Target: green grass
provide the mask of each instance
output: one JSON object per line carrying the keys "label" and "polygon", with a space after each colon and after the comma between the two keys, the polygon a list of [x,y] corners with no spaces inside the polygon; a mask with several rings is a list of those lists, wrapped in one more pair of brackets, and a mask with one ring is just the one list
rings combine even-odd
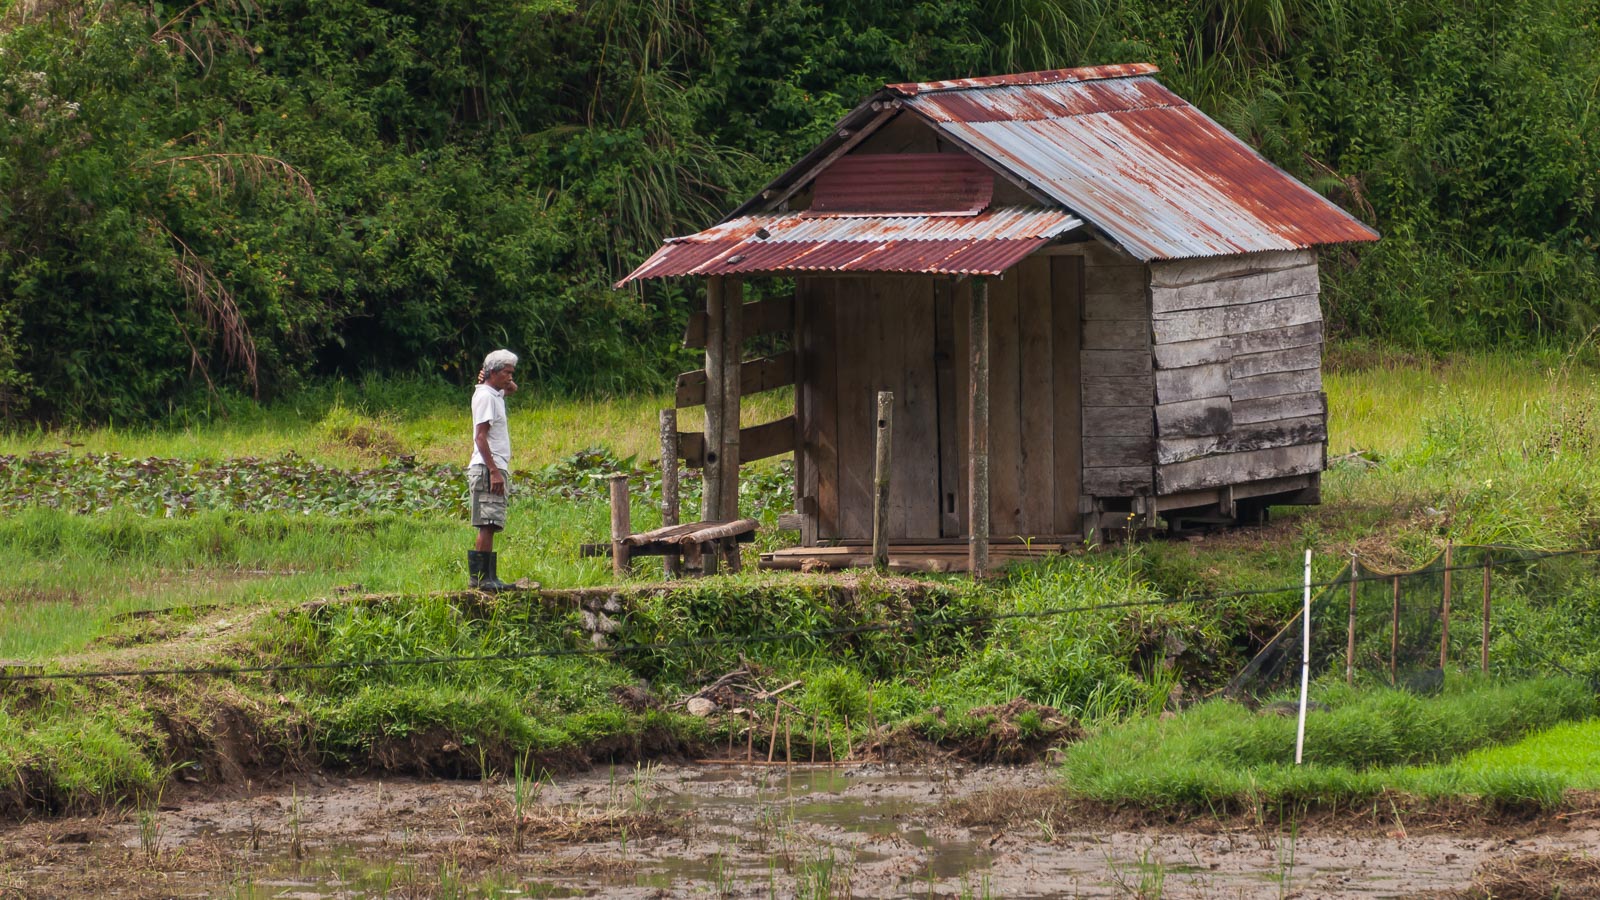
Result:
{"label": "green grass", "polygon": [[1479,749],[1466,754],[1455,761],[1453,768],[1460,772],[1485,774],[1506,771],[1529,770],[1560,779],[1569,789],[1600,790],[1600,719],[1589,719],[1584,721],[1566,723],[1531,735],[1516,743]]}
{"label": "green grass", "polygon": [[[327,382],[265,407],[237,401],[161,423],[117,424],[89,429],[0,431],[0,455],[69,448],[86,452],[114,452],[133,457],[157,456],[208,459],[245,456],[274,457],[289,452],[339,466],[365,466],[384,456],[413,455],[421,462],[465,465],[469,452],[470,430],[467,417],[471,389],[456,389],[442,382],[411,379],[374,379],[359,383]],[[536,468],[601,444],[623,458],[652,459],[659,456],[658,410],[672,406],[671,396],[574,397],[544,394],[528,388],[508,398],[508,419],[516,467]],[[744,398],[741,417],[746,426],[782,418],[792,411],[792,391],[778,390]],[[704,427],[699,407],[679,411],[679,430],[696,431]]]}
{"label": "green grass", "polygon": [[[331,764],[369,765],[421,734],[463,748],[443,766],[464,773],[478,758],[508,765],[517,755],[607,753],[642,740],[723,743],[725,726],[664,712],[627,712],[611,691],[641,684],[668,701],[748,662],[768,686],[803,681],[786,696],[806,718],[796,743],[864,737],[870,721],[952,745],[979,744],[996,724],[992,709],[1020,696],[1098,731],[1074,752],[1085,797],[1179,807],[1349,800],[1388,790],[1550,805],[1568,788],[1592,786],[1591,729],[1538,744],[1538,729],[1588,714],[1571,688],[1469,681],[1429,701],[1385,691],[1347,695],[1312,723],[1312,766],[1284,765],[1288,720],[1259,718],[1224,704],[1201,704],[1166,722],[1155,714],[1216,689],[1295,611],[1299,591],[1032,618],[1051,609],[1295,584],[1303,546],[1314,547],[1317,577],[1333,576],[1354,548],[1389,569],[1429,560],[1447,538],[1561,548],[1595,541],[1600,506],[1600,425],[1586,413],[1600,404],[1594,373],[1544,358],[1496,355],[1424,363],[1392,359],[1328,372],[1333,454],[1362,449],[1368,462],[1341,461],[1325,476],[1323,506],[1282,512],[1274,529],[1195,542],[1148,542],[1021,567],[982,587],[958,577],[928,577],[914,595],[870,576],[848,592],[823,579],[748,571],[640,596],[616,639],[636,645],[891,624],[889,631],[631,653],[618,659],[568,658],[208,682],[140,681],[109,688],[59,685],[0,695],[0,784],[27,772],[34,792],[66,807],[122,802],[159,784],[166,770],[152,718],[204,723],[217,703],[248,710],[271,740]],[[454,468],[405,471],[392,489],[434,492],[407,513],[335,493],[275,512],[245,512],[226,490],[165,513],[144,491],[146,515],[116,500],[125,460],[70,470],[83,483],[13,483],[0,534],[0,657],[71,668],[130,662],[338,661],[586,646],[572,609],[467,609],[432,595],[463,586],[470,531],[453,510]],[[433,382],[377,381],[315,386],[294,401],[261,409],[240,405],[156,427],[0,435],[0,453],[57,448],[195,460],[288,452],[348,471],[407,454],[447,467],[460,466],[464,397]],[[574,401],[525,393],[511,399],[518,468],[530,469],[498,544],[502,574],[565,587],[611,583],[608,561],[578,557],[579,545],[608,535],[601,474],[655,454],[657,397]],[[1600,674],[1600,616],[1590,607],[1600,576],[1575,561],[1496,576],[1495,676],[1503,680],[1565,668],[1585,677]],[[778,460],[749,469],[742,500],[769,522],[789,493]],[[406,599],[312,615],[301,604],[355,585]],[[639,461],[634,526],[657,524],[652,470]],[[16,501],[31,490],[94,498],[82,515]],[[787,397],[766,394],[746,415],[759,422],[786,414]],[[1044,728],[1038,712],[1011,723],[1028,738]],[[751,552],[792,539],[767,527]],[[657,579],[655,560],[643,560],[633,582]],[[243,492],[284,490],[268,475]],[[1020,614],[994,623],[973,622],[991,613]],[[598,444],[611,456],[574,455]],[[242,635],[217,624],[246,622]]]}
{"label": "green grass", "polygon": [[1500,685],[1468,678],[1455,680],[1443,696],[1425,699],[1384,688],[1357,691],[1336,686],[1318,692],[1333,709],[1308,715],[1303,766],[1294,765],[1296,717],[1257,713],[1232,702],[1210,701],[1168,719],[1142,718],[1107,728],[1069,749],[1063,766],[1069,793],[1100,802],[1197,811],[1241,811],[1271,805],[1360,803],[1388,790],[1430,797],[1475,794],[1504,800],[1522,789],[1545,801],[1559,800],[1561,790],[1586,786],[1587,781],[1568,777],[1572,770],[1542,768],[1516,756],[1513,767],[1458,763],[1461,753],[1513,742],[1562,722],[1594,716],[1597,701],[1590,686],[1573,680],[1545,679]]}

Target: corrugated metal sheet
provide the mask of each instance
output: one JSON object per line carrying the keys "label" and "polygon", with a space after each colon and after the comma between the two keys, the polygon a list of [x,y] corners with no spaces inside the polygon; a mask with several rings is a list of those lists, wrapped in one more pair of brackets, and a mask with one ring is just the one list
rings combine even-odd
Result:
{"label": "corrugated metal sheet", "polygon": [[[1127,77],[1096,75],[1096,80],[1019,76],[891,87],[907,96],[903,103],[949,137],[1063,204],[1141,260],[1170,259],[1304,248],[1321,244],[1376,240],[1377,233],[1281,170],[1208,117],[1141,72]],[[1067,76],[1071,70],[1040,75]]]}
{"label": "corrugated metal sheet", "polygon": [[798,213],[740,217],[686,237],[669,239],[659,250],[620,283],[619,287],[637,279],[694,275],[774,274],[818,271],[998,275],[1054,238],[1082,226],[1082,220],[1060,210],[1000,208],[969,217],[925,216],[807,218]]}
{"label": "corrugated metal sheet", "polygon": [[985,164],[963,153],[873,154],[841,157],[816,178],[811,207],[802,214],[807,217],[832,216],[906,216],[934,214],[974,216],[989,206],[993,194],[994,174]]}
{"label": "corrugated metal sheet", "polygon": [[1024,73],[920,83],[889,84],[887,88],[903,96],[914,96],[921,93],[1016,85],[1033,85],[1064,82],[1079,82],[1153,74],[1160,71],[1155,65],[1143,63],[1132,63],[1040,71]]}

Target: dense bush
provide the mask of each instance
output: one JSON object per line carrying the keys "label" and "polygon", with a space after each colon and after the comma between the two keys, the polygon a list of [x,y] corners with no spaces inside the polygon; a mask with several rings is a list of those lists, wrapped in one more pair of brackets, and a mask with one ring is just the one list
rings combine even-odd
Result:
{"label": "dense bush", "polygon": [[160,414],[198,389],[283,393],[314,373],[385,370],[470,379],[477,354],[499,343],[525,352],[529,376],[557,388],[626,389],[673,367],[684,286],[653,287],[646,296],[609,288],[664,235],[702,226],[806,150],[858,99],[882,82],[1117,61],[1155,61],[1170,86],[1384,232],[1385,242],[1359,252],[1329,251],[1326,296],[1335,328],[1430,347],[1565,338],[1594,324],[1599,164],[1592,97],[1600,72],[1595,0],[1488,0],[1484,3],[1275,0],[1041,0],[929,2],[530,0],[521,4],[206,0],[194,5],[124,0],[0,1],[0,415],[7,419],[122,419]]}

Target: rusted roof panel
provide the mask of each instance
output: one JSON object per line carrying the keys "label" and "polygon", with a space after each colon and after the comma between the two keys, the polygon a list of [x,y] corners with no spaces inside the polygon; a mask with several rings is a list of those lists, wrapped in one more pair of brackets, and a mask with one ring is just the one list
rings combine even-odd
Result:
{"label": "rusted roof panel", "polygon": [[1376,240],[1378,234],[1278,168],[1218,124],[1149,77],[1099,76],[1118,80],[1053,80],[956,85],[912,92],[904,103],[947,135],[1061,203],[1142,260],[1169,259],[1304,248],[1320,244]]}
{"label": "rusted roof panel", "polygon": [[993,197],[994,173],[980,161],[963,153],[878,154],[846,156],[833,163],[816,178],[812,203],[803,216],[850,216],[975,215],[987,207]]}
{"label": "rusted roof panel", "polygon": [[820,271],[998,275],[1054,238],[1080,227],[1083,221],[1063,211],[1050,209],[999,208],[968,217],[918,216],[807,218],[798,213],[740,217],[686,237],[669,239],[659,250],[617,286],[639,279],[696,275],[770,274]]}
{"label": "rusted roof panel", "polygon": [[1160,70],[1152,64],[1133,63],[1051,70],[1004,75],[919,83],[901,83],[887,85],[888,89],[907,97],[916,96],[923,93],[1016,85],[1034,85],[1064,82],[1084,82],[1102,79],[1154,74]]}

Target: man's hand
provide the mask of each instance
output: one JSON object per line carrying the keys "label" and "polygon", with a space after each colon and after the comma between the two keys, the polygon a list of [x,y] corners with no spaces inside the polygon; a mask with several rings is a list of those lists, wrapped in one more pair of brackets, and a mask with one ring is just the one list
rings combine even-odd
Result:
{"label": "man's hand", "polygon": [[504,475],[498,467],[494,467],[489,470],[490,492],[497,495],[505,495],[505,490],[506,480]]}

